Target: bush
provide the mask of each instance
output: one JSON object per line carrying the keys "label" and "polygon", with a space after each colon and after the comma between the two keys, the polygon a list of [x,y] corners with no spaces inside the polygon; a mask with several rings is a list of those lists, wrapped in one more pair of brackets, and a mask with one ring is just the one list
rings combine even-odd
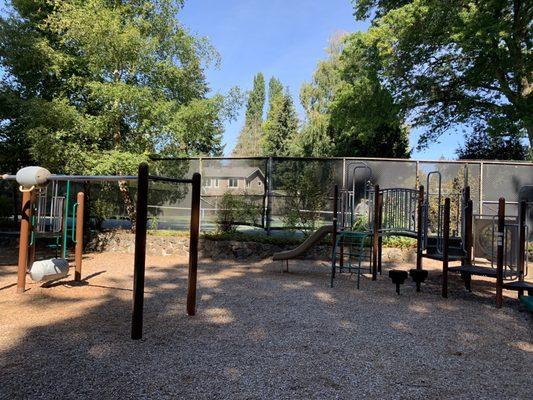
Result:
{"label": "bush", "polygon": [[321,217],[321,212],[327,210],[330,203],[330,198],[333,186],[333,170],[329,164],[325,166],[321,163],[313,162],[306,162],[304,165],[299,162],[288,162],[280,166],[280,187],[286,196],[284,200],[283,215],[282,219],[286,227],[303,231],[304,233],[316,230]]}
{"label": "bush", "polygon": [[257,225],[261,217],[262,211],[262,206],[254,203],[253,198],[245,194],[241,195],[237,195],[226,191],[222,197],[218,207],[216,221],[219,232],[235,232],[239,225]]}

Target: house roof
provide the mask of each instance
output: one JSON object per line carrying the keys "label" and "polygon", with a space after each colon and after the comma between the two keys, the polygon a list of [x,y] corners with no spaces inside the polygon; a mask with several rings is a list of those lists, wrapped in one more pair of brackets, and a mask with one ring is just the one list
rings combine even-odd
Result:
{"label": "house roof", "polygon": [[203,169],[203,173],[204,177],[211,178],[249,178],[257,172],[258,172],[261,177],[264,177],[264,175],[260,168],[256,167],[226,167],[218,168],[208,167]]}

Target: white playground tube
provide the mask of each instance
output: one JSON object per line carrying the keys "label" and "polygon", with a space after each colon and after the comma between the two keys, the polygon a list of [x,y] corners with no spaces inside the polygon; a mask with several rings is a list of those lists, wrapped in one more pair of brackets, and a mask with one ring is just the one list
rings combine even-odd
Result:
{"label": "white playground tube", "polygon": [[63,175],[58,175],[52,174],[45,168],[34,166],[22,168],[14,175],[5,174],[0,177],[0,179],[9,180],[16,180],[20,187],[26,191],[31,190],[37,187],[43,187],[53,181],[90,182],[89,181],[107,182],[126,181],[135,181],[139,178],[136,176],[109,176]]}
{"label": "white playground tube", "polygon": [[32,280],[38,282],[43,281],[45,282],[62,278],[68,275],[69,268],[69,264],[68,260],[59,258],[37,261],[33,263],[30,269],[30,276]]}

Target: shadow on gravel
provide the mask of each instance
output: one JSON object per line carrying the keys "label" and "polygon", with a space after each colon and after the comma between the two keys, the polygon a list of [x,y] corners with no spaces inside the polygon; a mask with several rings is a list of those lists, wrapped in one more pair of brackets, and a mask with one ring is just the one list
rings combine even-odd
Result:
{"label": "shadow on gravel", "polygon": [[[438,286],[432,281],[419,296],[407,287],[403,296],[396,296],[392,285],[384,275],[377,283],[365,278],[360,291],[355,290],[354,281],[344,277],[337,280],[334,289],[329,288],[328,269],[309,262],[302,262],[283,275],[275,264],[202,263],[199,270],[198,315],[188,318],[185,308],[187,270],[184,265],[163,268],[147,267],[144,340],[130,341],[131,298],[123,292],[131,289],[124,280],[102,284],[90,282],[105,270],[86,278],[87,285],[72,289],[88,291],[93,287],[108,288],[95,306],[74,317],[49,325],[41,325],[35,320],[20,342],[12,343],[0,356],[2,398],[202,398],[209,399],[300,398],[311,399],[364,397],[369,398],[526,398],[530,393],[527,384],[532,366],[531,318],[512,309],[495,310],[488,301],[441,300],[436,294]],[[46,309],[47,304],[27,297],[25,306]],[[73,296],[59,301],[66,303],[80,301]]]}

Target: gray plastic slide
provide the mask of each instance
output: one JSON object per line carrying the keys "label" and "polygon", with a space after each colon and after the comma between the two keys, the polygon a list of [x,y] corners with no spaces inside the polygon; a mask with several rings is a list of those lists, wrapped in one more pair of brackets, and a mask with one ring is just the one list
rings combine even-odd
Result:
{"label": "gray plastic slide", "polygon": [[318,243],[328,234],[333,233],[333,225],[328,225],[320,228],[316,231],[308,238],[301,244],[297,247],[291,250],[275,253],[273,256],[273,261],[283,260],[287,260],[295,258],[300,256],[304,254],[312,247]]}

